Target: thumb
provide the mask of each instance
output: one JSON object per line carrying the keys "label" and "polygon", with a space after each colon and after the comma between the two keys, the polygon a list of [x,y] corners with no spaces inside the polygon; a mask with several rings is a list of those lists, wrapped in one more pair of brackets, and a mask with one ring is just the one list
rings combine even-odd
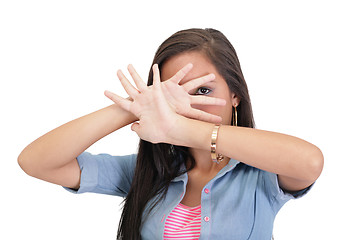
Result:
{"label": "thumb", "polygon": [[131,130],[135,132],[139,135],[138,132],[140,127],[139,123],[136,122],[131,125]]}

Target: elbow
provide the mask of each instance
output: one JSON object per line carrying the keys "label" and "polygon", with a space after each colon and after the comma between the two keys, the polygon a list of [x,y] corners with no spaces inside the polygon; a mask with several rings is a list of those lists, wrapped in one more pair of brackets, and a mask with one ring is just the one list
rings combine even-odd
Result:
{"label": "elbow", "polygon": [[34,164],[31,164],[31,160],[30,162],[29,158],[26,153],[26,152],[25,148],[20,154],[17,159],[17,161],[21,169],[28,175],[34,177],[36,174],[34,170]]}
{"label": "elbow", "polygon": [[24,154],[24,150],[23,152],[21,152],[17,159],[18,164],[23,171],[29,175],[28,171],[29,172],[27,167],[25,166],[27,165],[26,162]]}
{"label": "elbow", "polygon": [[308,177],[310,181],[315,182],[319,177],[320,176],[323,169],[324,163],[324,157],[320,149],[315,146],[313,151],[308,157]]}

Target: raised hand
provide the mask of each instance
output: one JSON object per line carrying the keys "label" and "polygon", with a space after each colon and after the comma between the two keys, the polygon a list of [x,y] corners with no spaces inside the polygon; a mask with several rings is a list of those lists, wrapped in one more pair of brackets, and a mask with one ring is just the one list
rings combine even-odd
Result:
{"label": "raised hand", "polygon": [[105,95],[115,103],[138,117],[139,121],[132,124],[131,129],[136,132],[141,139],[152,142],[152,143],[167,142],[170,135],[169,133],[176,125],[178,118],[183,116],[176,113],[169,105],[166,100],[161,88],[160,74],[157,65],[153,65],[153,77],[154,81],[151,87],[144,85],[140,86],[138,90],[131,84],[121,71],[118,72],[119,79],[125,90],[129,95],[132,100],[126,99],[108,91],[105,91]]}
{"label": "raised hand", "polygon": [[[189,81],[182,85],[179,85],[179,82],[189,73],[193,66],[191,63],[189,63],[176,73],[174,76],[167,80],[161,82],[161,86],[165,97],[169,104],[175,111],[177,113],[186,117],[209,122],[218,123],[222,120],[220,116],[214,115],[194,108],[190,105],[196,104],[197,105],[225,105],[226,101],[223,99],[215,98],[207,96],[196,95],[194,96],[189,94],[190,91],[214,79],[215,75],[213,74],[209,74],[199,78],[193,79]],[[136,85],[141,92],[147,86],[141,79],[132,65],[129,65],[128,69]]]}
{"label": "raised hand", "polygon": [[153,86],[147,86],[141,79],[131,64],[128,68],[137,88],[133,86],[120,70],[118,76],[123,87],[131,99],[125,99],[106,90],[105,95],[124,109],[138,117],[139,122],[133,124],[132,129],[143,139],[155,143],[162,142],[166,142],[170,143],[168,137],[171,136],[170,131],[177,127],[177,121],[182,117],[192,118],[205,121],[216,122],[221,122],[221,117],[207,113],[191,107],[191,104],[224,105],[226,100],[202,96],[191,96],[188,92],[213,79],[215,75],[211,74],[195,79],[191,80],[181,86],[179,83],[192,68],[191,64],[187,65],[171,78],[169,80],[161,82],[158,66],[155,64],[153,67]]}

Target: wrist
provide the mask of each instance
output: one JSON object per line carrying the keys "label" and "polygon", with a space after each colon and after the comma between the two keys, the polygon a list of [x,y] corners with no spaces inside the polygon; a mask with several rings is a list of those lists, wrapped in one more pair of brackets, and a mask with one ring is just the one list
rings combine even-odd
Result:
{"label": "wrist", "polygon": [[169,143],[176,145],[205,150],[210,150],[212,133],[214,126],[214,124],[197,120],[184,117],[180,115],[176,122],[175,127],[171,131],[169,135]]}
{"label": "wrist", "polygon": [[113,125],[118,129],[130,124],[136,121],[138,121],[138,118],[134,115],[128,111],[125,110],[119,106],[115,104],[108,106],[108,110],[112,113],[108,116],[113,120]]}
{"label": "wrist", "polygon": [[183,115],[177,115],[176,119],[173,120],[173,124],[174,123],[172,126],[165,135],[167,139],[164,142],[175,145],[182,146],[187,146],[183,143],[185,142],[183,138],[182,140],[182,132],[187,124],[187,118],[182,116]]}

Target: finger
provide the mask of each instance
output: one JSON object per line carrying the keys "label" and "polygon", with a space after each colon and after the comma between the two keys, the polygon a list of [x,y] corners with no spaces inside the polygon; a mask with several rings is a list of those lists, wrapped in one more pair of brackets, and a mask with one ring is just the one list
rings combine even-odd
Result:
{"label": "finger", "polygon": [[154,88],[159,89],[160,89],[160,88],[161,84],[160,86],[161,81],[160,78],[160,74],[158,66],[158,64],[154,64],[153,67],[153,82]]}
{"label": "finger", "polygon": [[215,79],[215,75],[211,73],[211,74],[206,75],[199,78],[194,79],[189,81],[182,85],[185,91],[188,92],[195,88],[196,88],[202,85]]}
{"label": "finger", "polygon": [[145,90],[147,86],[136,71],[134,67],[131,64],[128,66],[128,70],[134,81],[137,87],[140,91],[141,92]]}
{"label": "finger", "polygon": [[130,111],[131,101],[127,99],[125,99],[107,90],[104,93],[106,97],[107,97],[116,104],[120,106],[122,108],[128,111]]}
{"label": "finger", "polygon": [[212,114],[196,109],[191,109],[187,114],[186,118],[187,117],[188,117],[202,121],[204,121],[214,123],[220,123],[222,120],[223,119],[219,116]]}
{"label": "finger", "polygon": [[119,79],[122,85],[129,96],[134,99],[134,98],[139,92],[129,81],[122,72],[120,69],[117,73]]}
{"label": "finger", "polygon": [[200,96],[191,96],[190,99],[190,104],[205,105],[215,105],[224,106],[226,104],[226,100],[224,99],[212,97],[204,96],[198,95]]}
{"label": "finger", "polygon": [[186,65],[181,69],[172,77],[169,80],[174,82],[178,84],[186,75],[187,74],[188,74],[193,67],[193,65],[194,64],[190,63]]}

